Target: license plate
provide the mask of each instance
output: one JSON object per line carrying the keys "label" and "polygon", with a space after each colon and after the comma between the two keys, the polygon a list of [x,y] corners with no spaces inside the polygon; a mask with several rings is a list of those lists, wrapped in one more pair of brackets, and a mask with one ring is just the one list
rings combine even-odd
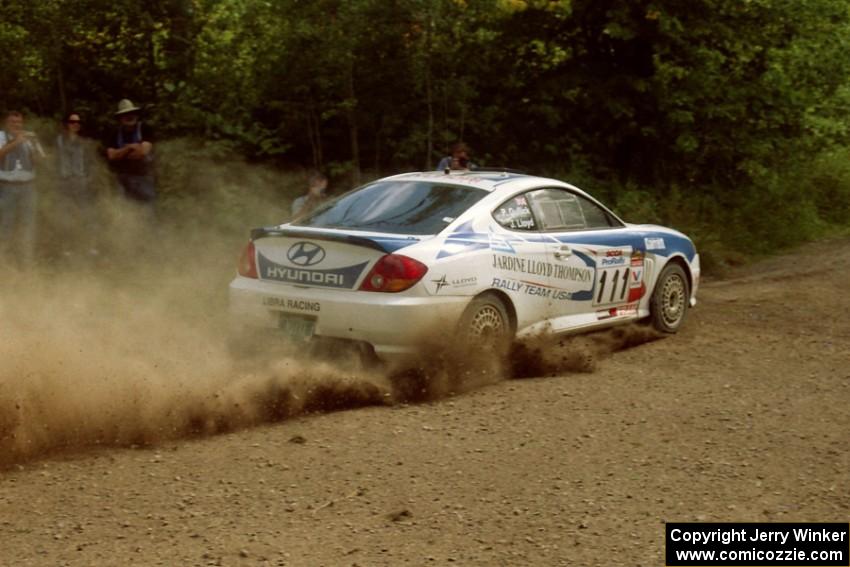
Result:
{"label": "license plate", "polygon": [[313,337],[316,319],[312,317],[281,313],[278,325],[285,336],[294,341],[306,341]]}

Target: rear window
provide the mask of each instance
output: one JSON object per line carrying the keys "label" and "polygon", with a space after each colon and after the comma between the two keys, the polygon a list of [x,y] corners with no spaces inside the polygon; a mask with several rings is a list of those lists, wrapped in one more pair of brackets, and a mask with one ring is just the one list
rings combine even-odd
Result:
{"label": "rear window", "polygon": [[527,196],[525,194],[515,196],[502,204],[494,211],[493,216],[500,225],[504,227],[512,230],[535,231],[537,228],[534,217],[528,205]]}
{"label": "rear window", "polygon": [[437,234],[475,203],[488,194],[480,189],[418,181],[414,182],[387,181],[371,184],[343,195],[293,223],[294,226],[322,228],[339,228],[379,232],[421,235]]}

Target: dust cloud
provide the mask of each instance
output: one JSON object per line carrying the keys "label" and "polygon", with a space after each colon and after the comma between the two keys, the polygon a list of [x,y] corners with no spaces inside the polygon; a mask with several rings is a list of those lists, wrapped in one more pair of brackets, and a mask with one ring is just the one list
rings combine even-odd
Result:
{"label": "dust cloud", "polygon": [[595,372],[598,362],[606,356],[615,352],[659,339],[663,336],[648,325],[640,324],[630,324],[588,334],[560,336],[545,334],[528,338],[513,345],[508,362],[511,378],[526,378],[552,376],[572,372]]}
{"label": "dust cloud", "polygon": [[[367,367],[355,356],[324,360],[299,356],[284,346],[248,363],[233,358],[227,346],[225,324],[218,313],[209,314],[197,304],[190,287],[183,289],[173,281],[156,296],[141,296],[119,284],[55,274],[49,282],[35,275],[12,294],[3,293],[0,338],[0,464],[10,464],[63,449],[93,446],[143,446],[169,439],[219,433],[307,413],[365,406],[431,401],[510,378],[592,371],[597,358],[634,341],[635,330],[619,330],[579,339],[543,338],[515,345],[509,357],[495,360],[489,352],[473,355],[458,346],[437,340],[426,343],[422,356],[403,367]],[[152,283],[160,278],[150,273]]]}
{"label": "dust cloud", "polygon": [[[504,356],[460,346],[439,335],[423,339],[423,355],[401,367],[364,365],[356,353],[343,353],[332,359],[298,356],[299,346],[279,344],[262,357],[236,358],[227,340],[227,285],[235,271],[235,261],[251,227],[271,223],[270,212],[284,216],[287,197],[272,187],[246,195],[238,192],[247,175],[234,175],[231,187],[221,185],[229,176],[216,173],[212,164],[200,181],[218,179],[207,191],[203,206],[172,203],[172,211],[155,219],[133,204],[106,198],[97,235],[102,251],[97,257],[65,257],[57,252],[57,236],[49,233],[36,268],[22,271],[9,264],[0,266],[4,276],[0,288],[0,465],[5,466],[65,450],[101,446],[144,446],[170,439],[213,434],[281,420],[300,414],[364,406],[429,401],[470,390],[505,379],[592,370],[594,361],[617,348],[651,339],[646,331],[630,329],[570,339],[539,338],[516,345]],[[61,243],[91,236],[69,233],[64,221]],[[45,211],[47,221],[62,211]],[[239,199],[238,209],[227,203]],[[230,211],[223,220],[218,210]]]}

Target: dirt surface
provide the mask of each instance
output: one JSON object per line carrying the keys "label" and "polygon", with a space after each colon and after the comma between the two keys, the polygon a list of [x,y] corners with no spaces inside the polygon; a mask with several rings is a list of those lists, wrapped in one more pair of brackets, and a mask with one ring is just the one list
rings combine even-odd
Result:
{"label": "dirt surface", "polygon": [[738,271],[722,281],[706,282],[680,334],[601,356],[581,370],[552,377],[501,381],[429,403],[375,406],[302,416],[218,435],[161,441],[144,448],[120,447],[79,450],[11,463],[0,475],[0,565],[594,565],[663,565],[664,521],[848,521],[850,511],[850,325],[846,287],[850,278],[850,241],[820,242]]}

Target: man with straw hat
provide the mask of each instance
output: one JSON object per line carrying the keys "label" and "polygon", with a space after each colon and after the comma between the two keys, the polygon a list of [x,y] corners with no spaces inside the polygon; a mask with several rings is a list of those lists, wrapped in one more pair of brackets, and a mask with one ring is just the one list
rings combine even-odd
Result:
{"label": "man with straw hat", "polygon": [[113,171],[115,172],[124,195],[129,199],[142,203],[152,203],[156,198],[156,189],[153,168],[153,132],[140,118],[141,109],[128,99],[124,99],[119,102],[117,111],[114,115],[119,121],[119,128],[107,142],[107,157]]}

